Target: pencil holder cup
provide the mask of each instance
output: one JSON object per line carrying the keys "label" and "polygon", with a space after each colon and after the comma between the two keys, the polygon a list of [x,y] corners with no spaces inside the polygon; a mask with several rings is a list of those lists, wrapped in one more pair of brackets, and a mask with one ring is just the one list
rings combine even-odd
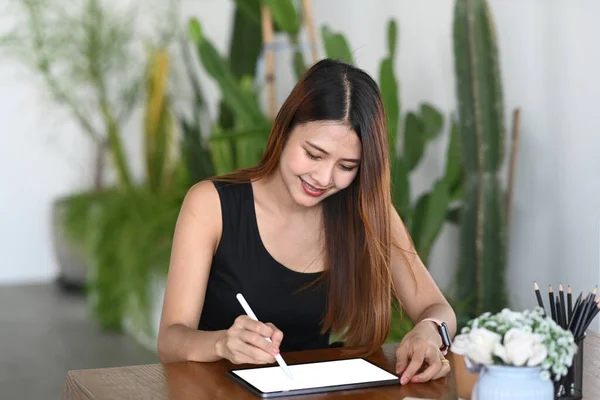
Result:
{"label": "pencil holder cup", "polygon": [[577,346],[577,352],[575,353],[571,367],[569,367],[566,375],[558,381],[554,381],[555,393],[555,400],[577,400],[583,398],[583,356],[585,335],[575,338],[575,342]]}

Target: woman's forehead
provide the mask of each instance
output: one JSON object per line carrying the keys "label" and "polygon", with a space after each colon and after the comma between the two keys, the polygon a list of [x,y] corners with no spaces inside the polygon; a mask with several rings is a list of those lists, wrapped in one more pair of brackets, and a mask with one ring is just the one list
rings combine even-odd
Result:
{"label": "woman's forehead", "polygon": [[359,138],[355,131],[347,124],[336,122],[311,122],[297,126],[294,133],[295,139],[302,143],[306,143],[326,152],[329,153],[351,158],[359,158],[361,153],[362,146]]}
{"label": "woman's forehead", "polygon": [[341,144],[343,143],[351,145],[360,145],[360,141],[355,131],[347,124],[339,122],[326,122],[316,121],[298,125],[295,130],[299,140],[313,140],[325,143],[329,142],[333,145]]}

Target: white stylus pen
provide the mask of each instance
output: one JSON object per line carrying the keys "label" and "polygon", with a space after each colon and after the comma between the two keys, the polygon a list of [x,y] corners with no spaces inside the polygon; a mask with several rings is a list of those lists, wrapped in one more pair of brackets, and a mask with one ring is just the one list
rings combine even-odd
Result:
{"label": "white stylus pen", "polygon": [[[258,322],[258,319],[241,293],[237,293],[236,297],[246,313],[249,317]],[[283,359],[279,353],[275,357],[278,363],[285,373],[290,379],[294,379],[293,378],[292,374],[288,366]],[[264,338],[269,342],[272,343],[271,339],[267,337]]]}

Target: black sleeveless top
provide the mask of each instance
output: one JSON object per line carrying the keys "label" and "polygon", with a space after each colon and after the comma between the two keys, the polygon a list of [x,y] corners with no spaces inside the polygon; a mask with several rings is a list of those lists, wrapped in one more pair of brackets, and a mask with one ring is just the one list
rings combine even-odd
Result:
{"label": "black sleeveless top", "polygon": [[289,269],[275,260],[265,248],[260,237],[256,218],[252,185],[248,183],[228,183],[215,181],[214,184],[219,194],[222,212],[222,236],[212,261],[205,299],[198,329],[210,331],[229,329],[237,317],[246,314],[235,296],[241,292],[261,322],[271,322],[285,334],[280,347],[280,351],[294,351],[325,348],[329,347],[329,333],[320,335],[321,320],[326,310],[326,286],[324,281],[314,282],[322,273],[300,273]]}

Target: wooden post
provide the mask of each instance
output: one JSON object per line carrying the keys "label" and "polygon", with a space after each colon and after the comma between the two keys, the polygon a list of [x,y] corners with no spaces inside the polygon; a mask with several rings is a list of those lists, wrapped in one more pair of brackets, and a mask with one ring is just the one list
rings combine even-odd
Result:
{"label": "wooden post", "polygon": [[512,211],[512,207],[515,175],[516,171],[516,160],[519,146],[520,130],[520,109],[516,108],[513,112],[512,139],[509,162],[508,181],[508,185],[506,204],[506,216],[507,220],[506,223],[507,229],[510,224],[510,220]]}
{"label": "wooden post", "polygon": [[261,14],[262,36],[263,43],[265,50],[266,78],[266,82],[268,93],[268,111],[270,119],[274,119],[276,115],[276,102],[275,79],[275,62],[273,50],[268,46],[273,42],[274,36],[273,23],[271,14],[269,9],[266,5],[261,5]]}
{"label": "wooden post", "polygon": [[317,62],[318,58],[317,40],[316,35],[314,24],[312,18],[312,5],[311,0],[302,0],[303,15],[303,19],[306,26],[308,36],[311,50],[312,62],[313,64]]}

